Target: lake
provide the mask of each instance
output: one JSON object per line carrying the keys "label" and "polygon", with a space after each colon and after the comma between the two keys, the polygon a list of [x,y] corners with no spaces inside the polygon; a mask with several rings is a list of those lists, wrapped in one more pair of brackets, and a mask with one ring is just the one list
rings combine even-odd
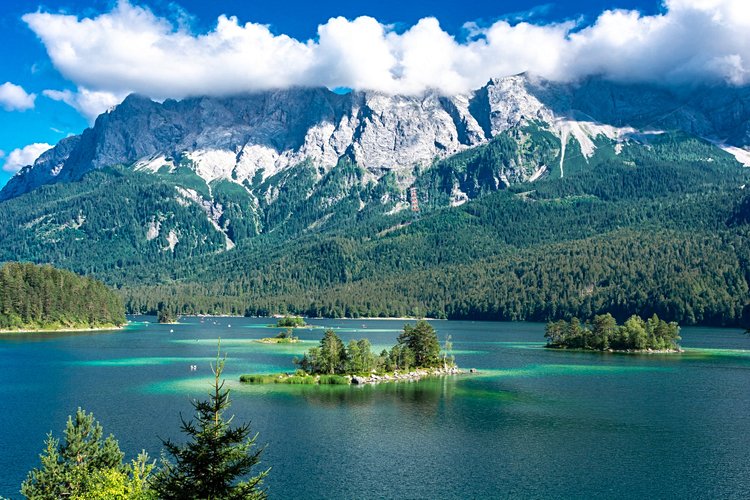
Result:
{"label": "lake", "polygon": [[226,368],[237,422],[250,420],[260,443],[267,444],[262,463],[273,468],[267,482],[271,498],[750,498],[750,339],[737,329],[683,328],[683,355],[629,355],[555,351],[543,349],[543,324],[434,321],[440,339],[452,334],[457,364],[478,373],[446,378],[361,387],[333,386],[240,385],[239,374],[293,370],[292,359],[321,339],[324,327],[333,327],[344,341],[367,336],[378,351],[393,344],[404,322],[393,320],[309,320],[316,329],[296,331],[305,342],[291,345],[265,345],[252,341],[278,332],[265,326],[273,320],[241,318],[184,318],[179,325],[157,325],[152,317],[136,317],[123,332],[0,336],[0,395],[3,404],[0,444],[0,495],[16,499],[21,481],[38,460],[47,432],[61,435],[67,417],[79,406],[94,413],[107,433],[114,433],[129,461],[142,448],[158,459],[162,438],[180,439],[180,415],[192,415],[191,398],[206,398],[211,380],[209,363],[215,355],[218,337],[228,357]]}

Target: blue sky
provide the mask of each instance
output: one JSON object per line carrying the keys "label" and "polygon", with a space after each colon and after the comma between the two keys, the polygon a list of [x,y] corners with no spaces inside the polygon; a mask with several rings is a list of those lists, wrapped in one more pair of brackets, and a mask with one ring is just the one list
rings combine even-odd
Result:
{"label": "blue sky", "polygon": [[[318,85],[369,88],[384,91],[414,93],[429,87],[451,93],[476,87],[488,77],[527,70],[552,79],[571,79],[597,73],[614,78],[668,82],[714,77],[737,84],[746,84],[745,60],[750,59],[747,31],[750,15],[744,0],[600,0],[537,2],[524,0],[451,2],[434,0],[412,1],[306,1],[266,2],[235,0],[120,0],[47,0],[42,3],[25,0],[3,0],[0,12],[0,148],[0,185],[7,182],[13,162],[28,160],[44,147],[21,149],[34,143],[53,144],[68,135],[80,133],[97,115],[133,90],[160,99],[206,93],[221,94],[294,85]],[[694,42],[702,33],[712,41],[708,50]]]}

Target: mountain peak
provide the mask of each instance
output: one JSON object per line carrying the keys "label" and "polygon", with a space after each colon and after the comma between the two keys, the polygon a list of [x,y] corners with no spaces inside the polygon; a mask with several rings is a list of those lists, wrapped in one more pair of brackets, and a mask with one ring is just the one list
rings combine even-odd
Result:
{"label": "mountain peak", "polygon": [[368,172],[368,179],[377,179],[392,171],[402,187],[412,182],[416,168],[483,143],[508,130],[534,121],[563,140],[573,130],[575,139],[586,143],[582,148],[590,152],[595,134],[603,133],[602,127],[583,129],[572,123],[578,120],[599,125],[643,129],[682,130],[739,148],[750,145],[750,95],[746,89],[708,89],[701,98],[681,97],[657,87],[631,86],[594,79],[574,84],[545,81],[525,72],[511,76],[491,79],[485,86],[469,94],[445,96],[430,92],[416,96],[357,91],[341,95],[323,87],[296,87],[225,97],[196,97],[158,102],[140,94],[132,94],[110,112],[104,114],[77,139],[64,141],[37,161],[33,168],[22,169],[0,193],[0,199],[7,199],[46,183],[78,179],[90,170],[118,164],[156,172],[171,163],[167,159],[182,158],[207,183],[223,178],[252,190],[254,184],[306,161],[325,173],[343,158],[349,158]]}

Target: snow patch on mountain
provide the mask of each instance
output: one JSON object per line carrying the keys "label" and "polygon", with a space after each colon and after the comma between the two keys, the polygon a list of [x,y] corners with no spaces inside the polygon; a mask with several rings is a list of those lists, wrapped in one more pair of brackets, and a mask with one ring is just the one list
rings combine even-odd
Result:
{"label": "snow patch on mountain", "polygon": [[636,133],[635,129],[631,127],[624,127],[620,128],[609,125],[585,121],[578,121],[560,118],[556,118],[554,124],[554,129],[565,144],[571,135],[578,143],[580,147],[582,155],[587,159],[591,158],[595,153],[596,147],[594,140],[601,136],[621,144],[630,136]]}
{"label": "snow patch on mountain", "polygon": [[267,146],[254,144],[246,144],[242,149],[238,156],[235,168],[234,176],[239,179],[249,179],[251,182],[259,171],[261,174],[261,180],[263,181],[275,174],[278,170],[278,166],[277,161],[279,157],[278,153],[273,149]]}
{"label": "snow patch on mountain", "polygon": [[154,217],[149,223],[147,230],[146,236],[146,240],[149,241],[156,239],[159,235],[161,227],[161,222],[158,218]]}
{"label": "snow patch on mountain", "polygon": [[229,221],[224,222],[224,226],[220,225],[221,220],[224,210],[223,205],[205,199],[193,189],[188,189],[178,186],[174,186],[179,195],[178,200],[182,199],[184,204],[190,201],[196,204],[206,213],[208,221],[218,232],[222,233],[225,239],[225,249],[230,250],[236,246],[227,233],[227,228]]}
{"label": "snow patch on mountain", "polygon": [[541,165],[538,169],[534,171],[532,175],[529,177],[528,182],[533,182],[539,179],[543,175],[547,172],[547,168],[545,165]]}
{"label": "snow patch on mountain", "polygon": [[725,151],[735,157],[735,159],[745,167],[750,167],[750,151],[737,147],[724,145],[720,145],[721,149]]}
{"label": "snow patch on mountain", "polygon": [[[580,145],[580,154],[587,160],[595,154],[597,144],[606,138],[618,154],[629,140],[639,141],[644,129],[683,130],[702,137],[728,137],[726,149],[742,163],[750,166],[750,153],[745,148],[750,112],[750,92],[719,88],[680,95],[661,88],[622,85],[595,79],[567,84],[550,82],[524,74],[490,80],[484,87],[465,94],[448,96],[433,92],[405,96],[359,91],[340,96],[323,88],[299,88],[267,91],[227,97],[198,97],[157,103],[143,96],[131,95],[109,113],[100,116],[93,129],[66,139],[38,158],[33,166],[24,167],[3,188],[0,199],[10,199],[46,183],[75,181],[91,170],[114,165],[133,165],[136,170],[173,173],[178,166],[191,168],[210,186],[220,179],[234,182],[252,192],[262,183],[305,162],[314,167],[318,180],[341,161],[352,161],[364,170],[360,182],[367,185],[393,173],[396,189],[404,191],[414,182],[418,166],[422,172],[435,161],[480,145],[511,129],[533,125],[561,139],[560,171],[563,176],[571,139]],[[541,165],[523,165],[495,175],[501,184],[537,179]],[[270,205],[289,176],[283,175],[259,195]]]}
{"label": "snow patch on mountain", "polygon": [[236,154],[230,151],[218,149],[211,149],[205,150],[199,149],[187,153],[186,156],[192,163],[196,173],[209,184],[214,180],[225,179],[232,180],[232,173],[236,164]]}
{"label": "snow patch on mountain", "polygon": [[451,193],[450,206],[455,207],[460,206],[469,201],[468,195],[460,189],[459,185],[456,183],[453,187]]}
{"label": "snow patch on mountain", "polygon": [[175,229],[171,229],[166,237],[168,245],[164,249],[164,251],[168,250],[173,252],[175,247],[179,243],[179,239],[177,231]]}
{"label": "snow patch on mountain", "polygon": [[145,171],[156,172],[166,166],[169,172],[174,171],[175,167],[174,161],[170,158],[169,160],[164,154],[158,154],[146,158],[142,158],[135,162],[133,168],[138,171]]}

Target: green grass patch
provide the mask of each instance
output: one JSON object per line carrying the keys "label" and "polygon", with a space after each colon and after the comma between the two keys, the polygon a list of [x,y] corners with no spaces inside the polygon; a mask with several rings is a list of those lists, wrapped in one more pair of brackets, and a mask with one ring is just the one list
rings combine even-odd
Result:
{"label": "green grass patch", "polygon": [[[240,382],[250,384],[278,384],[301,385],[313,385],[318,383],[316,377],[312,375],[298,373],[293,375],[284,374],[282,375],[256,374],[246,374],[240,376]],[[349,383],[348,378],[337,375],[325,375],[320,377],[320,384],[329,384],[340,385]]]}
{"label": "green grass patch", "polygon": [[296,385],[310,385],[316,383],[315,377],[310,375],[303,376],[297,375],[293,375],[288,377],[282,378],[276,380],[277,383],[282,383]]}
{"label": "green grass patch", "polygon": [[267,384],[276,382],[278,380],[278,376],[273,375],[253,374],[246,374],[240,376],[240,382],[252,384]]}

